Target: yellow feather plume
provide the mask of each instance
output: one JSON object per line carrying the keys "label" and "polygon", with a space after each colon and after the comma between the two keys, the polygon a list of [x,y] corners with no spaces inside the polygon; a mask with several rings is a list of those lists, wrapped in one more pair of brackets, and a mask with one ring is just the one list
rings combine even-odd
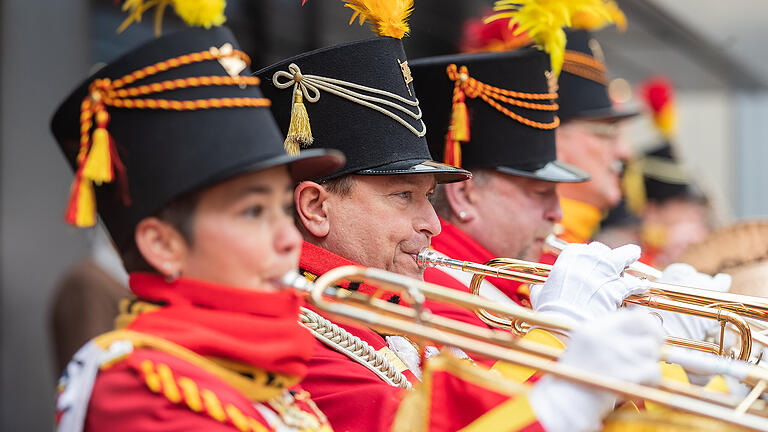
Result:
{"label": "yellow feather plume", "polygon": [[413,10],[413,0],[347,0],[344,6],[350,8],[354,11],[349,23],[351,24],[358,18],[361,27],[366,20],[370,21],[375,33],[380,36],[385,36],[400,39],[407,35],[410,29],[407,20]]}
{"label": "yellow feather plume", "polygon": [[587,21],[604,24],[616,22],[616,16],[615,11],[619,11],[613,0],[497,0],[494,9],[497,13],[485,19],[486,23],[497,20],[509,18],[509,27],[515,27],[514,35],[525,33],[544,51],[550,55],[553,74],[558,77],[562,68],[566,43],[564,28],[573,27],[574,20]]}
{"label": "yellow feather plume", "polygon": [[222,25],[226,20],[224,13],[226,5],[226,0],[125,0],[122,7],[123,11],[127,11],[129,15],[117,29],[119,34],[134,22],[140,22],[143,14],[151,8],[155,8],[155,32],[158,37],[161,33],[162,19],[167,6],[172,5],[177,15],[189,26],[198,26],[206,28]]}

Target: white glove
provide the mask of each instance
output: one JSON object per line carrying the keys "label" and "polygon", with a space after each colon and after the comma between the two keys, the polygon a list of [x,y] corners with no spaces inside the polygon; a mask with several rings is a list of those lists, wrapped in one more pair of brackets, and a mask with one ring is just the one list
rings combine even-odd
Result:
{"label": "white glove", "polygon": [[648,281],[627,275],[622,276],[624,269],[640,257],[640,248],[635,245],[626,245],[612,250],[601,243],[595,242],[588,245],[582,244],[572,244],[566,247],[557,259],[545,284],[532,286],[530,298],[534,310],[548,314],[556,314],[562,317],[580,322],[594,318],[615,310],[621,306],[623,299],[629,295],[644,292],[648,286]]}
{"label": "white glove", "polygon": [[[656,281],[660,282],[720,292],[728,292],[732,281],[730,275],[721,273],[713,277],[706,274],[697,272],[695,268],[687,264],[676,263],[668,266],[663,272],[662,276]],[[656,311],[661,317],[663,321],[663,327],[667,335],[696,340],[705,340],[710,330],[720,326],[718,322],[711,319],[696,317],[689,315],[665,311]]]}
{"label": "white glove", "polygon": [[[574,330],[567,347],[558,363],[594,373],[634,383],[655,384],[661,380],[661,372],[658,364],[661,346],[664,336],[657,319],[646,312],[622,310],[588,322]],[[534,385],[528,396],[529,402],[539,422],[550,432],[574,432],[599,430],[603,419],[614,407],[616,396],[609,392],[586,387],[550,375],[546,375]]]}

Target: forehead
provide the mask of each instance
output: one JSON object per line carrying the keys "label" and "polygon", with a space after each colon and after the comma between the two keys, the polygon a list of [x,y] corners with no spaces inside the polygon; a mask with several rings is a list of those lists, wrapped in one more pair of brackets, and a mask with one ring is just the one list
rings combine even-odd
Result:
{"label": "forehead", "polygon": [[285,166],[278,166],[264,170],[243,174],[221,182],[206,189],[202,195],[218,199],[236,199],[253,194],[260,194],[291,193],[293,188],[293,184]]}
{"label": "forehead", "polygon": [[436,180],[434,175],[426,174],[410,174],[406,175],[396,175],[374,176],[356,176],[358,181],[361,181],[372,186],[387,187],[398,187],[403,186],[425,188],[434,188],[436,185]]}

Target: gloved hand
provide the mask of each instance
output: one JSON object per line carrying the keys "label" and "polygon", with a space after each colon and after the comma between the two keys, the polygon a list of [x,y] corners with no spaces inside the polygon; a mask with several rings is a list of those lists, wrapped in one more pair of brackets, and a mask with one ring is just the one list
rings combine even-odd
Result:
{"label": "gloved hand", "polygon": [[582,244],[572,244],[566,247],[557,259],[545,284],[532,287],[530,296],[533,309],[541,313],[552,314],[578,322],[582,322],[615,310],[621,306],[623,299],[629,295],[644,292],[648,286],[648,281],[628,275],[621,276],[624,269],[640,257],[640,248],[635,245],[626,245],[612,250],[601,243],[594,242],[588,245]]}
{"label": "gloved hand", "polygon": [[[695,268],[687,264],[676,263],[668,266],[657,281],[660,282],[720,292],[728,292],[732,281],[730,275],[721,273],[713,277],[706,274],[697,272]],[[661,317],[663,321],[663,327],[668,335],[697,340],[705,340],[709,331],[719,326],[718,322],[714,320],[666,311],[656,311]]]}
{"label": "gloved hand", "polygon": [[[558,363],[629,382],[647,384],[657,384],[661,378],[661,371],[658,362],[664,335],[657,319],[646,312],[621,310],[587,322],[574,330],[567,347]],[[534,385],[528,396],[528,400],[539,422],[550,432],[571,432],[599,430],[603,418],[613,409],[616,397],[612,393],[583,386],[550,375],[546,375]]]}

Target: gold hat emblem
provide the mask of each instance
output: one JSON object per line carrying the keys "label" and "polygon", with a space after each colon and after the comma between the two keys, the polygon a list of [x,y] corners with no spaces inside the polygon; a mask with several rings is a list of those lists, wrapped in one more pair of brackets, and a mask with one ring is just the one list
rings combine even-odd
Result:
{"label": "gold hat emblem", "polygon": [[604,53],[599,42],[593,38],[589,40],[588,45],[592,53],[593,57],[601,63],[605,63]]}
{"label": "gold hat emblem", "polygon": [[409,95],[412,96],[412,93],[409,84],[413,82],[413,78],[410,69],[408,65],[408,61],[402,62],[398,59],[398,61]]}
{"label": "gold hat emblem", "polygon": [[238,77],[241,72],[247,67],[247,63],[243,59],[236,55],[235,56],[233,47],[230,43],[226,43],[219,48],[213,47],[210,48],[210,52],[218,57],[217,59],[221,66],[223,67],[227,74],[234,78]]}

